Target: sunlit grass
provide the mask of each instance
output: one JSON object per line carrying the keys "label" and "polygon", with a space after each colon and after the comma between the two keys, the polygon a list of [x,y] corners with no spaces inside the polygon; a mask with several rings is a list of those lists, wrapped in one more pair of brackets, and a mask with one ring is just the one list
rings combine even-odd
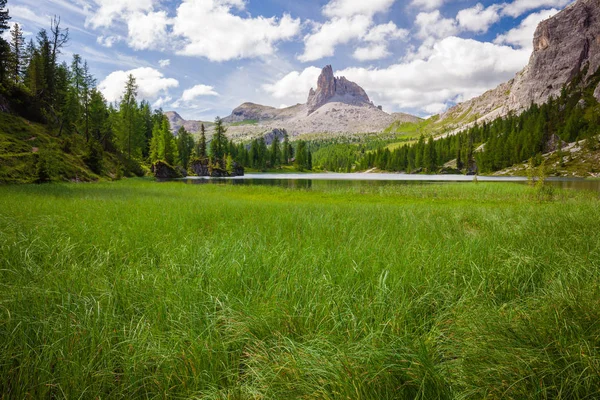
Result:
{"label": "sunlit grass", "polygon": [[540,201],[533,188],[517,184],[463,184],[315,186],[309,191],[260,186],[160,184],[142,179],[112,183],[0,187],[0,392],[7,398],[142,398],[276,399],[592,398],[600,396],[600,203],[596,193],[557,191],[551,201]]}

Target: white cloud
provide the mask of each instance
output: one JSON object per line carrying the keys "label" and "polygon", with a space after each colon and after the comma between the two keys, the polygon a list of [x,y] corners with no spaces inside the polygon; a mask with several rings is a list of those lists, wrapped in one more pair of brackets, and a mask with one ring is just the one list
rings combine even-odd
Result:
{"label": "white cloud", "polygon": [[248,58],[273,54],[277,42],[290,40],[300,32],[300,20],[285,14],[279,19],[274,17],[266,18],[261,16],[244,18],[232,13],[232,8],[243,9],[244,3],[240,0],[184,0],[177,10],[177,15],[173,21],[173,33],[182,39],[182,48],[177,53],[184,55],[205,57],[212,61],[225,61],[233,59]]}
{"label": "white cloud", "polygon": [[421,12],[416,16],[415,25],[418,29],[417,36],[422,39],[433,38],[444,38],[456,34],[459,30],[456,21],[453,19],[443,17],[438,9],[429,13]]}
{"label": "white cloud", "polygon": [[160,67],[163,68],[168,67],[171,63],[170,59],[162,59],[158,61]]}
{"label": "white cloud", "polygon": [[363,0],[331,0],[323,9],[323,14],[328,17],[332,18],[337,17],[350,17],[356,15],[362,15],[372,17],[374,14],[387,11],[396,0],[371,0],[367,1]]}
{"label": "white cloud", "polygon": [[536,29],[540,22],[556,14],[559,11],[555,9],[550,9],[531,14],[522,21],[518,27],[514,28],[502,35],[498,35],[494,42],[497,44],[506,44],[516,46],[523,49],[527,49],[529,51],[533,51],[533,37]]}
{"label": "white cloud", "polygon": [[154,109],[158,109],[163,107],[164,106],[168,103],[172,101],[172,97],[170,96],[166,96],[162,97],[161,95],[152,105],[153,110]]}
{"label": "white cloud", "polygon": [[129,16],[127,20],[128,30],[128,45],[135,50],[154,49],[162,49],[166,43],[168,38],[167,31],[167,27],[169,20],[165,11],[159,11],[146,13],[136,12]]}
{"label": "white cloud", "polygon": [[113,72],[106,77],[98,86],[101,91],[109,102],[117,101],[122,97],[128,77],[131,73],[136,78],[136,82],[138,86],[138,97],[141,99],[155,99],[162,93],[167,93],[169,89],[174,88],[179,86],[179,82],[175,79],[171,78],[165,78],[161,72],[155,69],[148,67],[142,67],[126,71],[121,70]]}
{"label": "white cloud", "polygon": [[412,0],[411,5],[420,9],[427,10],[432,10],[437,9],[442,6],[445,1],[446,0]]}
{"label": "white cloud", "polygon": [[489,27],[500,20],[500,14],[501,6],[495,5],[486,8],[480,3],[471,8],[461,10],[457,15],[456,19],[461,29],[480,33],[484,33],[488,31]]}
{"label": "white cloud", "polygon": [[130,14],[137,13],[144,13],[152,10],[155,2],[155,0],[93,0],[97,7],[95,10],[90,11],[90,15],[86,19],[86,24],[93,28],[106,27],[111,27],[116,19],[126,19]]}
{"label": "white cloud", "polygon": [[314,87],[321,72],[321,69],[316,67],[308,67],[301,72],[293,71],[286,75],[275,83],[263,85],[263,89],[277,99],[291,99],[292,103],[305,102],[310,89]]}
{"label": "white cloud", "polygon": [[104,47],[110,48],[116,43],[122,40],[122,38],[118,36],[98,36],[96,40],[97,43]]}
{"label": "white cloud", "polygon": [[[391,108],[409,110],[420,110],[428,114],[442,111],[454,102],[466,100],[482,93],[513,77],[527,63],[530,53],[524,50],[466,39],[451,36],[431,45],[431,52],[426,58],[414,59],[379,69],[359,68],[349,68],[340,71],[336,71],[336,75],[344,76],[362,86],[376,103],[387,105]],[[291,72],[277,82],[262,87],[274,97],[281,99],[302,94],[305,100],[308,89],[315,84],[319,69],[314,67],[310,67],[301,72]]]}
{"label": "white cloud", "polygon": [[402,39],[407,37],[409,33],[408,30],[398,28],[394,22],[388,22],[390,23],[378,25],[370,29],[369,31],[363,38],[365,41],[370,42],[380,43],[387,40],[392,39]]}
{"label": "white cloud", "polygon": [[352,57],[360,61],[368,61],[381,59],[389,56],[390,53],[385,45],[376,45],[369,47],[360,47],[355,50]]}
{"label": "white cloud", "polygon": [[181,100],[186,101],[190,101],[195,99],[201,96],[219,96],[212,86],[200,84],[185,90],[182,95]]}
{"label": "white cloud", "polygon": [[361,60],[371,60],[383,58],[389,55],[387,47],[390,40],[408,37],[408,30],[400,29],[391,21],[386,24],[374,25],[373,19],[375,14],[387,11],[395,0],[331,0],[323,9],[323,14],[331,19],[322,24],[317,24],[311,33],[305,36],[304,41],[305,46],[304,53],[297,58],[303,62],[315,61],[325,57],[334,56],[336,46],[354,41],[362,42],[361,46],[354,52],[354,58]]}
{"label": "white cloud", "polygon": [[533,10],[544,7],[563,7],[568,4],[572,2],[572,0],[515,0],[514,2],[505,5],[503,9],[503,14],[513,17],[518,17],[522,15],[528,11]]}
{"label": "white cloud", "polygon": [[215,91],[213,87],[208,85],[198,84],[184,91],[180,99],[179,99],[171,105],[176,108],[183,106],[191,106],[193,101],[199,97],[208,96],[219,96],[219,94]]}
{"label": "white cloud", "polygon": [[298,57],[300,61],[305,62],[317,60],[326,57],[334,56],[336,46],[340,44],[346,44],[352,40],[360,38],[368,29],[372,22],[370,18],[362,15],[356,15],[356,16],[340,18],[334,18],[319,26],[313,33],[306,36],[304,40],[305,44],[305,50],[303,54]]}

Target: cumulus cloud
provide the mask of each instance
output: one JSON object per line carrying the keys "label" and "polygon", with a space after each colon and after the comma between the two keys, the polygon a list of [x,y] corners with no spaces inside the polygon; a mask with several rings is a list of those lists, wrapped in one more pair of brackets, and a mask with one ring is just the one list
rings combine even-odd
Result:
{"label": "cumulus cloud", "polygon": [[500,20],[500,11],[503,6],[497,5],[493,5],[486,8],[480,3],[471,8],[465,9],[458,12],[456,19],[461,29],[479,33],[484,33],[488,31],[489,27]]}
{"label": "cumulus cloud", "polygon": [[152,10],[157,0],[93,0],[97,8],[91,11],[90,15],[86,18],[86,24],[93,28],[106,27],[112,26],[115,20],[123,18],[133,13],[141,13],[148,12]]}
{"label": "cumulus cloud", "polygon": [[533,37],[536,29],[540,22],[556,14],[559,10],[555,9],[550,9],[531,14],[522,21],[518,27],[512,29],[504,34],[498,35],[494,41],[497,44],[507,44],[531,51],[533,50]]}
{"label": "cumulus cloud", "polygon": [[154,109],[158,109],[161,108],[166,105],[173,100],[171,96],[161,96],[152,104],[152,108]]}
{"label": "cumulus cloud", "polygon": [[410,5],[420,9],[427,10],[432,10],[437,9],[442,6],[445,1],[446,0],[413,0]]}
{"label": "cumulus cloud", "polygon": [[243,10],[244,2],[240,0],[184,0],[177,10],[177,14],[173,22],[173,33],[182,39],[182,49],[177,52],[184,55],[205,57],[212,61],[225,61],[233,59],[247,58],[273,54],[277,42],[290,40],[300,32],[300,20],[285,14],[280,18],[251,17],[243,18],[232,13],[232,9]]}
{"label": "cumulus cloud", "polygon": [[385,45],[376,45],[369,47],[360,47],[355,50],[352,57],[360,61],[365,61],[376,60],[388,57],[390,53]]}
{"label": "cumulus cloud", "polygon": [[198,84],[184,91],[180,99],[174,102],[172,106],[177,108],[183,105],[189,105],[196,99],[200,97],[207,96],[218,96],[219,94],[215,91],[213,87],[208,85]]}
{"label": "cumulus cloud", "polygon": [[314,61],[326,57],[334,56],[336,46],[342,44],[346,44],[353,40],[360,38],[368,29],[372,22],[369,17],[361,15],[342,18],[334,18],[319,26],[310,34],[305,37],[305,52],[297,58],[303,62]]}
{"label": "cumulus cloud", "polygon": [[504,5],[503,10],[503,14],[513,17],[518,17],[529,11],[537,9],[544,7],[563,7],[572,2],[574,0],[516,0],[511,3]]}
{"label": "cumulus cloud", "polygon": [[371,0],[367,1],[363,0],[331,0],[323,9],[323,14],[328,17],[332,18],[335,17],[348,17],[356,15],[373,16],[374,14],[387,11],[396,0]]}
{"label": "cumulus cloud", "polygon": [[374,25],[374,14],[386,12],[394,2],[394,0],[374,0],[368,1],[358,0],[331,0],[323,9],[323,14],[330,19],[322,24],[316,24],[312,32],[304,37],[305,50],[298,58],[302,62],[314,61],[326,57],[334,56],[336,46],[356,41],[362,44],[354,53],[354,58],[361,60],[371,60],[383,58],[389,56],[388,45],[389,41],[407,37],[409,32],[404,29],[400,29],[392,22],[378,25]]}
{"label": "cumulus cloud", "polygon": [[322,69],[312,66],[305,69],[301,72],[293,71],[286,75],[275,83],[263,85],[263,89],[277,99],[290,99],[296,103],[306,101],[306,98],[310,89],[314,87],[321,72]]}
{"label": "cumulus cloud", "polygon": [[162,59],[158,61],[160,67],[163,68],[168,67],[171,63],[170,59]]}
{"label": "cumulus cloud", "polygon": [[154,49],[162,49],[167,42],[168,35],[167,32],[167,27],[169,20],[165,11],[143,13],[139,12],[135,13],[128,18],[128,45],[135,50]]}
{"label": "cumulus cloud", "polygon": [[[466,100],[482,93],[513,77],[528,61],[529,51],[520,49],[451,36],[443,39],[433,45],[430,53],[427,58],[412,60],[378,69],[362,68],[349,68],[336,72],[336,75],[342,75],[362,86],[377,103],[390,105],[397,109],[416,110],[429,114],[442,111],[454,102]],[[263,87],[275,97],[284,98],[289,94],[303,92],[305,97],[309,87],[315,83],[319,69],[311,67],[301,72],[292,72],[277,82]],[[313,81],[309,84],[304,81],[308,78]]]}
{"label": "cumulus cloud", "polygon": [[417,28],[417,37],[422,39],[435,38],[444,38],[455,34],[459,31],[458,26],[455,20],[450,18],[444,18],[439,10],[436,10],[428,13],[424,12],[419,13],[416,17],[415,24]]}
{"label": "cumulus cloud", "polygon": [[127,79],[130,74],[136,78],[136,82],[138,86],[138,97],[141,99],[151,100],[155,99],[161,94],[166,94],[171,88],[175,88],[179,86],[179,82],[175,79],[171,78],[167,78],[158,70],[148,67],[143,67],[125,71],[121,70],[113,72],[100,82],[98,86],[100,90],[109,102],[118,101],[122,97]]}

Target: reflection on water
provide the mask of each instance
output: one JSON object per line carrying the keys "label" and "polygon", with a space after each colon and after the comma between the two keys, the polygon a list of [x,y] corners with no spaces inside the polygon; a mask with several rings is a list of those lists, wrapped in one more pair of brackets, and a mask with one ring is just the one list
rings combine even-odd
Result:
{"label": "reflection on water", "polygon": [[[249,174],[243,177],[231,178],[202,178],[192,177],[179,180],[188,184],[252,185],[276,186],[293,189],[332,189],[346,187],[378,187],[396,185],[420,185],[459,182],[473,182],[474,177],[461,175],[414,175],[392,174]],[[548,182],[557,187],[566,189],[585,190],[600,192],[600,180],[590,180],[567,178],[549,178]],[[518,184],[526,184],[526,177],[484,177],[478,176],[477,181],[494,182],[512,182]]]}

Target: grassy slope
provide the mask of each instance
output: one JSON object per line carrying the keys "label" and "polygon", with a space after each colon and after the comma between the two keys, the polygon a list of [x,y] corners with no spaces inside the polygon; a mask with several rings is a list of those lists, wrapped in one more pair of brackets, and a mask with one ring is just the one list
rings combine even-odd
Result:
{"label": "grassy slope", "polygon": [[460,184],[340,187],[332,191],[210,185],[158,184],[143,179],[113,183],[8,186],[0,190],[0,390],[8,398],[32,397],[147,398],[174,396],[214,399],[297,398],[331,399],[452,398],[591,398],[600,396],[600,231],[600,204],[597,194],[557,192],[551,201],[539,202],[532,188],[514,184]]}
{"label": "grassy slope", "polygon": [[86,144],[84,139],[76,135],[69,138],[59,137],[45,125],[29,121],[16,115],[0,112],[0,183],[32,183],[38,179],[36,165],[40,157],[50,159],[53,176],[53,180],[65,180],[94,181],[104,177],[115,177],[117,168],[124,168],[127,175],[133,174],[128,170],[139,170],[139,166],[134,162],[120,167],[118,158],[108,153],[104,153],[103,168],[103,174],[99,176],[90,170],[83,160],[86,150]]}

